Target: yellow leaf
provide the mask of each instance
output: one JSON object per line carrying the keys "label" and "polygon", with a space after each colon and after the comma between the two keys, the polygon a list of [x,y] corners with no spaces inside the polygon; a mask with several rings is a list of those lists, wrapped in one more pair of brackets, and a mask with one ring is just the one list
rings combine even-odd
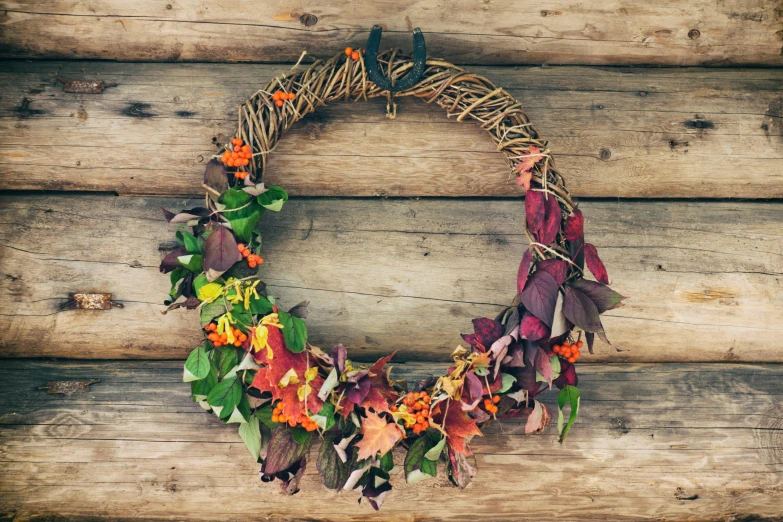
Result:
{"label": "yellow leaf", "polygon": [[292,384],[296,384],[300,382],[296,372],[292,367],[284,375],[279,382],[278,385],[280,388],[284,388]]}
{"label": "yellow leaf", "polygon": [[305,373],[305,381],[309,383],[310,382],[312,381],[317,377],[318,373],[318,367],[310,367]]}
{"label": "yellow leaf", "polygon": [[199,288],[198,293],[198,299],[202,301],[213,300],[220,295],[223,289],[223,286],[217,283],[209,283]]}
{"label": "yellow leaf", "polygon": [[304,401],[306,396],[308,396],[312,394],[312,390],[309,384],[307,383],[298,388],[297,391],[297,395],[300,401]]}

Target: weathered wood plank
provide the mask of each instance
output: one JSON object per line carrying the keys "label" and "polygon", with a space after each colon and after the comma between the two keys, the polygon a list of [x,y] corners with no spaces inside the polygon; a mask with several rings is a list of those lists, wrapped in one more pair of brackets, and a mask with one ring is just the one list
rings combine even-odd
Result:
{"label": "weathered wood plank", "polygon": [[[268,212],[264,220],[264,258],[261,274],[284,307],[309,298],[312,303],[308,320],[311,342],[326,347],[343,341],[357,358],[370,358],[399,349],[401,360],[446,360],[473,317],[493,316],[513,298],[518,261],[527,243],[522,231],[523,205],[519,200],[369,200],[349,199],[294,199],[279,213]],[[609,312],[604,322],[615,348],[600,344],[592,361],[705,361],[714,360],[779,361],[783,306],[783,252],[780,234],[783,204],[708,202],[584,202],[588,239],[597,245],[617,290],[630,297],[625,307]],[[200,337],[196,313],[181,310],[160,316],[169,278],[156,270],[161,257],[172,247],[174,227],[162,221],[159,206],[181,208],[198,202],[172,199],[40,194],[0,197],[0,293],[6,297],[0,301],[0,354],[15,356],[46,356],[99,358],[183,358]],[[111,292],[126,308],[106,311],[60,310],[70,292]]]}
{"label": "weathered wood plank", "polygon": [[[483,507],[493,506],[481,520],[613,519],[724,520],[783,516],[783,420],[779,414],[783,398],[783,368],[779,365],[586,365],[580,370],[581,414],[565,445],[559,446],[553,426],[544,435],[524,437],[521,424],[511,421],[487,428],[484,436],[473,440],[480,474],[466,491],[450,488],[442,478],[408,487],[399,474],[393,475],[394,490],[377,519],[420,520],[435,512],[438,519],[462,520],[475,514],[477,497]],[[138,517],[146,519],[179,518],[193,519],[262,517],[273,519],[355,520],[374,516],[369,506],[359,506],[353,493],[334,494],[321,486],[312,459],[296,497],[281,496],[276,485],[259,483],[256,466],[232,426],[225,426],[189,401],[188,386],[181,382],[181,362],[71,362],[3,361],[0,376],[0,449],[4,461],[0,473],[0,513],[26,520],[50,516],[110,518]],[[49,395],[39,388],[51,380],[100,379],[89,392],[66,397]],[[411,379],[442,370],[439,366],[410,363],[396,366],[394,376]]]}
{"label": "weathered wood plank", "polygon": [[[767,198],[783,197],[783,70],[746,70],[594,68],[494,68],[474,68],[503,86],[524,103],[533,121],[547,138],[574,195],[584,197],[722,197]],[[7,62],[1,65],[0,86],[5,93],[0,102],[0,187],[7,189],[109,191],[124,194],[200,195],[203,164],[235,130],[236,107],[273,76],[289,66],[178,64],[51,63]],[[410,100],[402,101],[396,121],[386,119],[382,100],[327,108],[297,125],[273,153],[268,178],[296,195],[505,196],[520,194],[501,155],[479,127],[447,120],[441,110]],[[99,95],[64,93],[56,78],[100,79],[119,84]]]}
{"label": "weathered wood plank", "polygon": [[477,3],[464,0],[445,4],[429,1],[361,1],[348,3],[320,2],[304,5],[290,0],[275,3],[223,2],[207,6],[189,3],[124,2],[120,0],[101,0],[87,4],[62,0],[4,0],[0,29],[1,56],[23,58],[70,58],[139,61],[245,61],[268,62],[295,61],[303,50],[330,55],[340,51],[347,45],[364,46],[371,26],[381,22],[385,30],[383,45],[411,48],[410,30],[417,25],[425,32],[430,56],[442,56],[457,63],[521,64],[526,63],[579,64],[731,65],[736,64],[782,64],[780,36],[781,12],[778,1],[762,0],[749,4],[740,0],[676,0],[664,4],[625,0],[611,4],[575,4],[562,0],[544,3],[510,0]]}

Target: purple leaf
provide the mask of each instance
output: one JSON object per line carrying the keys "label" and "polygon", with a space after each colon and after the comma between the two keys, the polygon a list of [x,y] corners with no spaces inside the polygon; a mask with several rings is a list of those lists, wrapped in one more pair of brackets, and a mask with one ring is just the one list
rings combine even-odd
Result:
{"label": "purple leaf", "polygon": [[209,235],[205,242],[202,264],[203,268],[207,273],[207,279],[212,281],[218,277],[227,270],[235,263],[241,260],[241,254],[240,254],[235,240],[233,234],[224,227],[219,227],[214,232]]}
{"label": "purple leaf", "polygon": [[599,314],[612,309],[622,306],[622,300],[626,298],[613,290],[606,285],[601,283],[584,279],[578,279],[570,283],[570,285],[584,293],[596,304]]}
{"label": "purple leaf", "polygon": [[462,334],[463,339],[474,347],[479,347],[485,351],[499,338],[503,335],[504,329],[502,324],[498,321],[487,318],[477,318],[472,320],[475,333],[470,335]]}
{"label": "purple leaf", "polygon": [[593,333],[587,332],[586,331],[585,336],[587,343],[589,353],[592,354],[594,353],[593,348],[595,334]]}
{"label": "purple leaf", "polygon": [[203,185],[207,188],[214,192],[217,197],[227,191],[229,187],[227,171],[222,162],[216,159],[212,159],[207,163],[204,174]]}
{"label": "purple leaf", "polygon": [[345,395],[346,399],[356,404],[361,404],[367,396],[370,390],[371,382],[369,375],[364,375],[354,384],[348,387]]}
{"label": "purple leaf", "polygon": [[540,243],[548,246],[555,240],[560,229],[562,217],[561,210],[556,198],[553,194],[548,194],[544,201],[545,211],[545,215],[544,222],[540,231],[536,235],[537,239]]}
{"label": "purple leaf", "polygon": [[523,254],[518,271],[517,278],[517,294],[520,294],[523,290],[525,286],[529,273],[529,269],[531,264],[532,258],[532,253],[530,249],[529,249]]}
{"label": "purple leaf", "polygon": [[548,259],[538,263],[536,267],[536,271],[545,271],[551,274],[554,278],[558,286],[562,285],[566,278],[568,269],[568,262],[558,259]]}
{"label": "purple leaf", "polygon": [[448,451],[449,461],[449,472],[450,478],[454,484],[463,489],[468,485],[476,474],[476,470],[471,464],[467,455],[453,451],[449,445]]}
{"label": "purple leaf", "polygon": [[549,337],[549,328],[540,320],[528,312],[526,312],[522,320],[520,327],[520,333],[528,339],[528,340],[535,341]]}
{"label": "purple leaf", "polygon": [[578,266],[580,269],[584,269],[584,242],[582,238],[569,242],[569,246],[571,258],[574,264]]}
{"label": "purple leaf", "polygon": [[341,344],[337,344],[332,350],[331,354],[335,368],[337,368],[338,374],[341,375],[345,372],[345,364],[347,357],[347,349]]}
{"label": "purple leaf", "polygon": [[180,246],[165,256],[160,265],[160,272],[164,273],[168,273],[181,266],[178,261],[178,257],[183,256],[189,254],[184,246]]}
{"label": "purple leaf", "polygon": [[274,475],[287,470],[292,466],[298,463],[302,458],[306,456],[309,450],[312,437],[308,437],[305,442],[301,444],[297,443],[293,436],[292,432],[286,425],[280,425],[273,431],[267,447],[267,454],[261,469],[262,473],[266,476]]}
{"label": "purple leaf", "polygon": [[544,194],[539,191],[528,191],[525,197],[525,201],[526,221],[528,229],[535,235],[543,226],[546,214],[546,211],[544,203]]}
{"label": "purple leaf", "polygon": [[561,370],[560,375],[552,382],[560,389],[567,385],[577,386],[578,380],[575,370],[575,366],[571,363],[564,359],[560,359]]}
{"label": "purple leaf", "polygon": [[574,241],[582,239],[584,231],[584,217],[581,211],[576,207],[568,217],[567,217],[564,229],[564,234],[567,240]]}
{"label": "purple leaf", "polygon": [[606,284],[610,284],[606,269],[603,263],[598,256],[596,247],[593,245],[588,243],[584,245],[584,253],[587,266],[599,282]]}
{"label": "purple leaf", "polygon": [[161,208],[168,223],[184,223],[194,219],[199,219],[210,215],[210,210],[203,207],[197,207],[192,209],[184,210],[176,214],[162,207]]}
{"label": "purple leaf", "polygon": [[527,310],[548,326],[551,327],[554,314],[558,290],[559,287],[552,275],[545,271],[536,271],[530,278],[524,290],[520,295],[521,302]]}
{"label": "purple leaf", "polygon": [[564,302],[563,311],[567,319],[585,331],[593,333],[603,332],[603,328],[599,316],[597,307],[590,298],[580,291],[567,285],[564,289]]}

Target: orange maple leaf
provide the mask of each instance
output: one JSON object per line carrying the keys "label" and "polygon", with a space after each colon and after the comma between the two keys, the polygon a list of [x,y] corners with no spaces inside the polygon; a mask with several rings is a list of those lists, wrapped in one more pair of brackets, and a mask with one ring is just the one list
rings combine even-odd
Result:
{"label": "orange maple leaf", "polygon": [[470,417],[459,407],[459,403],[456,402],[450,405],[445,421],[441,418],[436,420],[441,422],[446,433],[449,446],[456,452],[468,455],[472,453],[468,444],[474,435],[483,436],[477,425],[476,421]]}
{"label": "orange maple leaf", "polygon": [[523,186],[527,192],[530,188],[530,182],[532,178],[532,169],[542,156],[539,148],[535,146],[530,146],[527,151],[524,152],[522,160],[516,167],[519,173],[516,183]]}
{"label": "orange maple leaf", "polygon": [[363,438],[355,445],[359,450],[357,457],[360,460],[373,457],[379,452],[383,455],[392,449],[401,438],[401,432],[395,423],[387,423],[387,421],[371,411],[367,411],[367,418],[362,421],[361,431]]}

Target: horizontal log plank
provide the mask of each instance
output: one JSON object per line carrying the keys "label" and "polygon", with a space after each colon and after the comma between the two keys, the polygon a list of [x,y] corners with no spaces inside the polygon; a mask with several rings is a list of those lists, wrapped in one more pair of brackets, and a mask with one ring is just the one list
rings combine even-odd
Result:
{"label": "horizontal log plank", "polygon": [[[398,472],[392,475],[394,489],[376,519],[419,520],[437,512],[437,519],[462,520],[482,509],[481,520],[613,519],[720,520],[775,518],[783,516],[783,421],[781,417],[783,369],[782,365],[690,364],[634,365],[587,365],[580,369],[581,413],[565,444],[559,446],[554,425],[541,435],[524,437],[523,425],[511,420],[484,429],[484,436],[473,439],[479,475],[465,492],[448,486],[441,462],[439,479],[408,486]],[[330,493],[320,483],[314,463],[318,442],[311,452],[300,492],[293,498],[280,494],[276,484],[260,484],[257,469],[233,426],[225,426],[190,401],[188,385],[181,383],[181,361],[54,362],[5,360],[0,371],[0,513],[15,519],[71,518],[114,519],[132,516],[147,519],[214,519],[263,517],[276,520],[355,520],[374,516],[368,505],[357,505],[354,492]],[[47,394],[43,389],[49,381],[100,380],[86,392],[67,396]],[[412,379],[443,371],[438,365],[409,363],[395,366],[394,377]],[[551,392],[544,401],[554,409]]]}
{"label": "horizontal log plank", "polygon": [[477,3],[464,0],[442,4],[418,1],[358,1],[343,4],[331,2],[302,3],[289,0],[271,3],[232,2],[207,6],[195,3],[124,2],[120,0],[100,0],[87,4],[62,0],[4,0],[0,29],[0,56],[19,58],[69,58],[135,61],[243,61],[266,62],[295,61],[301,52],[335,54],[347,46],[364,47],[371,26],[380,22],[385,30],[382,45],[411,48],[411,28],[418,26],[424,31],[430,56],[442,56],[457,63],[521,64],[526,63],[631,65],[635,64],[684,65],[783,64],[779,34],[781,15],[779,4],[773,0],[760,0],[750,4],[741,0],[678,0],[662,3],[625,0],[611,4],[575,4],[560,0],[545,3],[513,0]]}
{"label": "horizontal log plank", "polygon": [[[574,195],[584,197],[700,197],[783,198],[783,69],[744,70],[596,68],[478,68],[474,70],[506,88],[525,105],[533,122],[550,142],[550,147]],[[235,131],[237,106],[287,65],[125,64],[94,62],[5,62],[0,67],[0,87],[5,93],[0,102],[0,188],[19,190],[109,191],[124,194],[195,195],[202,193],[200,185],[204,164]],[[512,196],[521,194],[503,160],[488,136],[478,126],[448,120],[441,109],[402,99],[396,120],[386,119],[383,99],[369,103],[325,108],[295,126],[272,153],[267,180],[284,186],[294,195],[343,196]],[[56,79],[100,79],[118,85],[93,95],[65,93]]]}
{"label": "horizontal log plank", "polygon": [[[474,317],[493,316],[514,297],[516,268],[528,241],[522,232],[523,204],[517,200],[465,200],[292,199],[280,213],[268,212],[263,221],[265,263],[259,272],[284,308],[310,299],[309,339],[326,349],[342,341],[357,359],[369,359],[398,349],[400,360],[446,360]],[[780,240],[783,205],[778,203],[596,202],[583,203],[588,241],[596,244],[617,290],[631,297],[625,306],[607,313],[603,321],[614,348],[600,343],[590,361],[782,361],[780,346],[783,310],[783,253]],[[157,271],[159,261],[173,246],[174,227],[166,224],[158,207],[178,209],[199,203],[195,200],[85,195],[32,195],[6,195],[0,198],[0,293],[6,297],[0,301],[0,355],[25,357],[38,356],[98,358],[183,358],[201,338],[196,313],[179,310],[161,316],[169,278]],[[125,308],[105,311],[61,310],[70,292],[110,292]]]}

